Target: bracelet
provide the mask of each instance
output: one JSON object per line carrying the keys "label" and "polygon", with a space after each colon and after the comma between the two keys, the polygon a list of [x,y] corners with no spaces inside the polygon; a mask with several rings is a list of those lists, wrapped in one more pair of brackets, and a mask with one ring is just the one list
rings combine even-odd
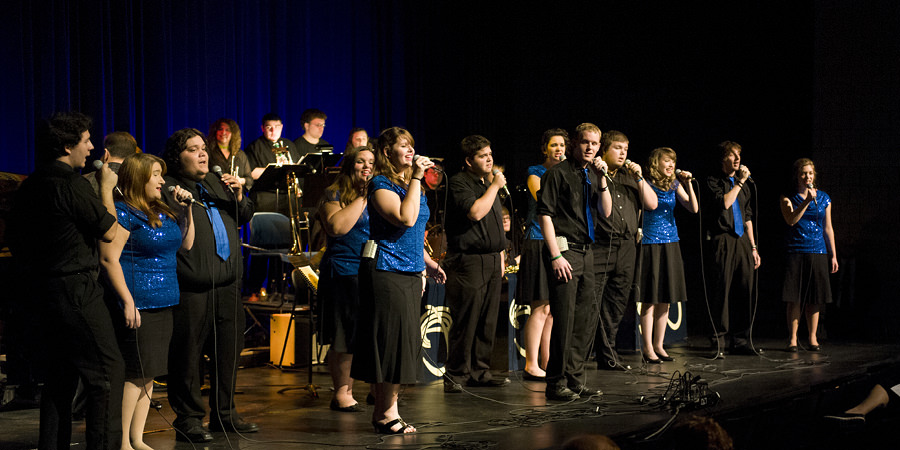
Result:
{"label": "bracelet", "polygon": [[554,261],[558,259],[562,258],[562,254],[557,255],[556,257],[552,257],[550,260],[550,261]]}
{"label": "bracelet", "polygon": [[639,183],[644,180],[643,177],[639,177],[636,181],[638,183]]}
{"label": "bracelet", "polygon": [[608,186],[606,187],[602,187],[600,190],[600,192],[606,192],[608,190]]}
{"label": "bracelet", "polygon": [[411,177],[411,181],[413,180],[417,180],[421,182],[421,179],[423,178],[419,177],[418,178],[416,177]]}

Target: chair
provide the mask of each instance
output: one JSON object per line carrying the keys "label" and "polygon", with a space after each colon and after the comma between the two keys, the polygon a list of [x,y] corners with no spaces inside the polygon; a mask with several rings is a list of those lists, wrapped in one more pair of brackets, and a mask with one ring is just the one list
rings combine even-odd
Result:
{"label": "chair", "polygon": [[[289,253],[293,245],[293,238],[290,218],[282,214],[273,212],[259,212],[254,214],[249,223],[250,232],[249,243],[243,245],[250,249],[247,271],[248,275],[248,281],[252,284],[254,276],[258,271],[253,269],[259,267],[258,263],[253,263],[254,259],[258,257],[266,258],[265,279],[261,284],[271,290],[268,282],[273,279],[272,259],[277,258],[279,262],[278,273],[278,291],[284,301],[285,285],[290,268],[286,269],[286,265],[290,267]],[[251,285],[251,289],[257,287]]]}

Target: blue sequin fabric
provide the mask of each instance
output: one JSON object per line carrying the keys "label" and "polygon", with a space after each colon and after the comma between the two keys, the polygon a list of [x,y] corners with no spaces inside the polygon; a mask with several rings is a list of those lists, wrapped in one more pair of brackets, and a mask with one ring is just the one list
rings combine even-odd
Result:
{"label": "blue sequin fabric", "polygon": [[[830,196],[822,191],[817,191],[817,203],[811,203],[797,224],[790,227],[786,238],[786,245],[789,253],[804,253],[827,254],[827,249],[824,234],[824,223],[826,211],[831,202]],[[805,199],[797,192],[789,198],[796,210]]]}
{"label": "blue sequin fabric", "polygon": [[658,197],[658,207],[652,211],[644,211],[643,238],[643,244],[658,244],[678,242],[679,238],[674,216],[674,209],[677,201],[676,199],[677,183],[676,187],[667,191],[663,191],[651,183],[648,183]]}
{"label": "blue sequin fabric", "polygon": [[408,228],[395,226],[382,217],[374,208],[371,198],[378,189],[386,189],[398,194],[401,200],[406,197],[407,190],[395,184],[382,175],[378,175],[372,179],[369,185],[369,210],[371,239],[377,241],[378,247],[376,269],[394,272],[409,273],[421,272],[425,269],[424,256],[424,239],[425,231],[430,212],[424,194],[420,199],[420,211],[414,226]]}
{"label": "blue sequin fabric", "polygon": [[[330,267],[335,274],[344,276],[357,275],[359,268],[363,246],[369,238],[369,216],[368,209],[364,209],[360,217],[354,226],[347,234],[337,237],[327,236],[326,251],[321,264],[322,267]],[[340,201],[340,192],[335,191],[330,199],[326,197],[326,201]]]}
{"label": "blue sequin fabric", "polygon": [[[543,240],[543,237],[541,228],[537,218],[536,207],[536,201],[529,190],[527,198],[528,198],[527,223],[527,228],[526,235],[528,239],[539,240]],[[540,179],[547,170],[543,165],[536,165],[528,167],[528,176],[535,175]]]}
{"label": "blue sequin fabric", "polygon": [[159,214],[163,224],[156,228],[151,227],[145,214],[130,207],[121,201],[116,203],[118,223],[131,233],[123,249],[120,261],[126,283],[139,310],[165,307],[178,304],[180,296],[176,270],[176,254],[182,244],[181,230],[177,223],[167,216]]}

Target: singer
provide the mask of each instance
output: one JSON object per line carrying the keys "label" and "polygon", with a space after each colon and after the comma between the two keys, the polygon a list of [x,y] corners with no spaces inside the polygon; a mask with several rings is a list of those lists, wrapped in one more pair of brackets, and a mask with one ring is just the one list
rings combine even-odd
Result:
{"label": "singer", "polygon": [[831,199],[825,192],[816,189],[817,175],[813,161],[803,157],[793,163],[793,192],[780,197],[781,210],[785,221],[789,227],[786,237],[787,256],[782,297],[787,307],[787,321],[789,332],[788,352],[798,352],[797,334],[801,309],[805,309],[809,338],[809,351],[819,351],[820,347],[816,336],[820,309],[832,301],[829,274],[839,271],[831,215]]}
{"label": "singer", "polygon": [[126,157],[120,167],[118,184],[123,195],[116,203],[119,227],[115,238],[111,243],[100,242],[101,262],[109,288],[106,296],[111,311],[116,311],[113,320],[120,349],[125,360],[125,380],[122,407],[122,438],[125,448],[144,449],[149,447],[143,442],[143,434],[153,392],[153,378],[167,374],[168,349],[173,331],[172,306],[179,302],[179,291],[176,270],[176,253],[179,249],[190,250],[194,239],[193,221],[187,191],[175,188],[174,196],[179,202],[177,214],[162,202],[162,189],[166,167],[161,158],[149,154],[137,153]]}
{"label": "singer", "polygon": [[417,431],[400,417],[397,404],[400,384],[415,384],[417,361],[421,348],[419,321],[421,300],[425,284],[424,271],[443,284],[445,277],[443,270],[429,258],[424,248],[424,235],[429,212],[421,187],[422,175],[433,163],[426,158],[414,159],[414,140],[407,130],[392,126],[382,132],[375,146],[375,175],[368,187],[368,210],[370,221],[370,242],[377,246],[374,258],[364,258],[360,270],[360,317],[366,319],[358,321],[357,342],[351,373],[351,377],[375,384],[375,405],[371,421],[377,433],[400,434]]}
{"label": "singer", "polygon": [[538,196],[537,212],[547,250],[545,254],[548,273],[550,308],[554,318],[550,342],[550,353],[546,373],[545,398],[552,400],[572,401],[579,398],[599,395],[601,391],[585,386],[585,362],[591,345],[594,320],[597,311],[594,289],[593,255],[590,244],[594,241],[594,218],[597,210],[610,212],[611,204],[606,178],[597,175],[607,169],[606,163],[595,156],[600,146],[600,129],[593,124],[584,123],[575,128],[574,145],[568,152],[568,159],[547,170],[542,179],[542,186]]}
{"label": "singer", "polygon": [[542,137],[541,154],[544,158],[544,163],[528,167],[527,187],[530,193],[528,203],[526,239],[521,260],[521,264],[517,281],[516,298],[519,304],[530,304],[531,312],[527,320],[524,331],[526,358],[526,362],[523,374],[524,379],[534,381],[544,381],[549,354],[549,348],[553,319],[550,313],[549,298],[549,286],[543,252],[545,247],[541,228],[537,218],[537,197],[540,190],[542,177],[546,171],[563,161],[569,145],[568,133],[564,129],[556,128],[545,131]]}
{"label": "singer", "polygon": [[644,361],[659,364],[663,361],[674,361],[663,348],[670,304],[687,301],[683,263],[679,242],[678,230],[675,223],[674,211],[676,200],[687,210],[696,214],[699,210],[699,203],[691,182],[691,173],[683,171],[676,171],[676,153],[670,148],[656,148],[651,152],[648,163],[648,180],[658,199],[658,207],[653,210],[645,210],[640,262],[639,293],[637,300],[641,303],[640,318]]}
{"label": "singer", "polygon": [[449,333],[448,353],[443,391],[449,393],[462,392],[462,383],[471,386],[502,387],[510,382],[507,378],[494,378],[490,370],[490,361],[497,325],[503,270],[500,252],[508,247],[503,227],[502,205],[498,194],[507,185],[503,173],[494,170],[492,151],[489,140],[479,135],[472,135],[463,139],[460,145],[465,161],[465,170],[451,177],[449,181],[446,227],[448,242],[448,253],[442,264],[447,272],[446,301],[454,320]]}
{"label": "singer", "polygon": [[25,307],[40,327],[35,334],[41,341],[37,346],[46,375],[41,400],[39,449],[68,448],[71,440],[72,402],[79,378],[84,383],[87,399],[85,426],[88,449],[120,449],[122,390],[124,383],[124,365],[116,340],[109,312],[103,301],[103,290],[97,279],[99,262],[97,240],[112,241],[117,234],[113,189],[118,176],[104,163],[97,173],[101,197],[95,194],[89,182],[75,171],[83,168],[93,146],[90,140],[91,120],[80,112],[56,113],[38,125],[35,138],[38,169],[23,182],[17,193],[8,224],[8,235],[18,279],[33,289]]}
{"label": "singer", "polygon": [[592,246],[594,258],[593,267],[596,278],[595,290],[600,310],[595,345],[599,370],[620,370],[628,368],[620,362],[616,349],[616,338],[620,323],[624,317],[635,276],[638,234],[641,210],[651,211],[656,209],[658,201],[656,195],[643,178],[641,166],[627,159],[629,140],[623,132],[611,130],[603,134],[600,152],[609,169],[609,194],[612,200],[611,211],[601,215],[596,222],[596,239]]}
{"label": "singer", "polygon": [[[237,414],[234,403],[236,369],[243,343],[244,316],[238,287],[243,268],[237,227],[248,222],[253,213],[253,203],[243,195],[239,180],[230,174],[223,174],[221,179],[209,174],[206,138],[198,129],[186,128],[177,131],[167,139],[163,157],[171,172],[165,178],[166,184],[187,190],[193,199],[206,205],[208,209],[197,207],[191,208],[195,230],[194,246],[189,250],[180,250],[176,258],[181,302],[173,309],[174,327],[169,356],[168,398],[176,417],[173,423],[178,441],[209,442],[213,436],[201,424],[206,413],[200,390],[204,380],[200,369],[204,347],[214,357],[210,371],[210,429],[247,433],[259,430],[256,424],[243,421]],[[179,203],[167,189],[162,195],[170,208],[176,209]]]}
{"label": "singer", "polygon": [[368,181],[373,173],[375,159],[374,152],[370,147],[357,147],[344,153],[340,171],[335,180],[325,191],[318,216],[327,235],[326,250],[321,262],[318,295],[320,307],[320,328],[323,344],[330,345],[327,357],[329,368],[333,382],[334,394],[330,404],[332,410],[343,412],[360,412],[364,410],[353,397],[353,380],[350,375],[354,350],[356,346],[355,334],[359,308],[359,280],[358,273],[364,245],[369,237],[369,220],[366,191]]}
{"label": "singer", "polygon": [[749,341],[752,283],[753,272],[760,266],[761,261],[753,232],[752,211],[750,205],[751,193],[747,183],[750,178],[750,170],[741,164],[742,148],[737,142],[725,141],[718,145],[720,157],[720,172],[707,178],[704,211],[703,219],[709,255],[705,259],[708,265],[706,273],[710,275],[710,300],[715,326],[716,358],[724,358],[724,348],[730,344],[730,352],[737,354],[756,354]]}

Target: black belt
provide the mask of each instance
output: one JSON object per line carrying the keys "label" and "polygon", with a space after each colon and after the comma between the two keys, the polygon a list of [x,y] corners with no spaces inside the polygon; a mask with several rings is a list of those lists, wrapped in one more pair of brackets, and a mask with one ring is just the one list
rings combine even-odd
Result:
{"label": "black belt", "polygon": [[590,244],[584,244],[572,242],[568,242],[567,244],[570,249],[580,250],[581,251],[585,251],[589,249],[590,248]]}

